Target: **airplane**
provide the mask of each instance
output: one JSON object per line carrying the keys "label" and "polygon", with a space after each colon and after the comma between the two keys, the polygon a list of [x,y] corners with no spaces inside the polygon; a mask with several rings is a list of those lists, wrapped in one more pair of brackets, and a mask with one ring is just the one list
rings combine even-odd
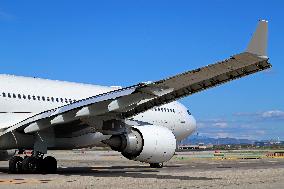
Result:
{"label": "airplane", "polygon": [[[68,150],[99,146],[107,146],[114,150],[119,152],[128,159],[148,163],[150,168],[163,168],[163,163],[170,160],[174,155],[177,143],[192,134],[196,129],[196,120],[188,109],[176,100],[266,69],[272,66],[268,61],[267,52],[268,24],[267,20],[260,20],[246,51],[231,56],[225,60],[154,82],[143,82],[127,87],[114,86],[110,87],[61,81],[0,74],[0,160],[9,160],[9,172],[14,174],[21,173],[57,173],[57,161],[54,157],[46,155],[48,150]],[[31,150],[31,155],[24,155],[27,150]]]}

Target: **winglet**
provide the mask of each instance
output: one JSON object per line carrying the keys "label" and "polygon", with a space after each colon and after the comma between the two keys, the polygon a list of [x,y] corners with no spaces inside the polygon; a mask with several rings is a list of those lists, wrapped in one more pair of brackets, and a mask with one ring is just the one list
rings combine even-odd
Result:
{"label": "winglet", "polygon": [[260,20],[258,24],[257,28],[246,50],[246,52],[247,52],[261,56],[267,58],[267,48],[268,30],[268,21],[264,20]]}

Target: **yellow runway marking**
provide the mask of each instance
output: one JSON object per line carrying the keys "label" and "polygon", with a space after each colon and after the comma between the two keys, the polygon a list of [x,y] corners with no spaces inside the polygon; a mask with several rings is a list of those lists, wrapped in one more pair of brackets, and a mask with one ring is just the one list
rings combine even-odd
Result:
{"label": "yellow runway marking", "polygon": [[16,184],[14,185],[23,184],[34,184],[47,183],[51,181],[52,180],[36,179],[0,179],[0,185],[7,184]]}

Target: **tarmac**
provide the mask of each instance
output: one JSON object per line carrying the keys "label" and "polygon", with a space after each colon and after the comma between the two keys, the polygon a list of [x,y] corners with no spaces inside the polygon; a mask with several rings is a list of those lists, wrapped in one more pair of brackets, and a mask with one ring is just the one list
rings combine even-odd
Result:
{"label": "tarmac", "polygon": [[148,164],[128,160],[116,152],[110,151],[51,151],[49,155],[52,155],[58,159],[58,170],[57,174],[8,174],[8,162],[4,161],[0,162],[0,188],[83,188],[121,188],[125,189],[132,188],[161,188],[165,189],[172,188],[180,189],[193,188],[244,188],[248,189],[271,188],[283,188],[284,184],[284,158],[267,158],[263,157],[254,159],[244,159],[232,158],[220,159],[212,158],[212,152],[178,152],[170,161],[165,163],[163,168],[159,169],[153,168],[149,168]]}

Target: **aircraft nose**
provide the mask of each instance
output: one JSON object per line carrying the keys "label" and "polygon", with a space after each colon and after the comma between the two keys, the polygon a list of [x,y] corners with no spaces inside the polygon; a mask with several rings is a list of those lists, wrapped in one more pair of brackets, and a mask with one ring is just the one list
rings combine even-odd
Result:
{"label": "aircraft nose", "polygon": [[185,125],[183,125],[182,129],[181,129],[179,134],[177,138],[179,139],[177,140],[181,140],[191,135],[196,129],[196,122],[195,118],[192,115],[188,115],[186,119],[187,120]]}

